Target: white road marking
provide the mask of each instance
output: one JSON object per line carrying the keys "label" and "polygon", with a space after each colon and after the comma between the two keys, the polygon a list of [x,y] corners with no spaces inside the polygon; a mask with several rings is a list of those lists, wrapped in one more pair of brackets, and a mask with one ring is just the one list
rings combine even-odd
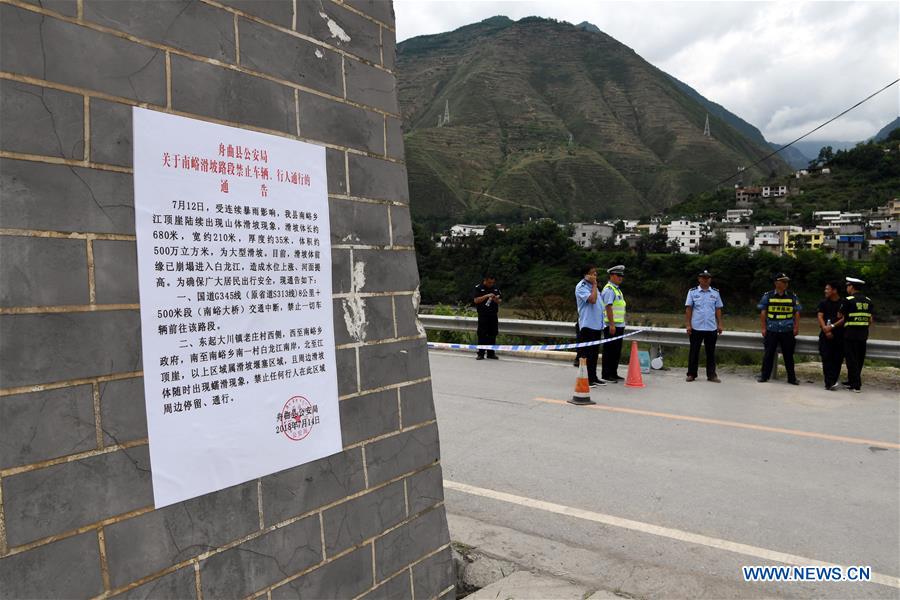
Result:
{"label": "white road marking", "polygon": [[[455,491],[554,513],[648,534],[700,545],[788,565],[832,567],[841,565],[745,544],[739,543],[698,534],[572,507],[465,484],[444,479],[444,488]],[[871,582],[900,589],[900,578],[872,572]]]}

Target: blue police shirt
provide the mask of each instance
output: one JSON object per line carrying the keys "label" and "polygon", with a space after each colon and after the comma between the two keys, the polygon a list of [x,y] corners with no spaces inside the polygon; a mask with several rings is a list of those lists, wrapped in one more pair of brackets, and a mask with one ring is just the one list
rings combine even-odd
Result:
{"label": "blue police shirt", "polygon": [[600,287],[602,287],[600,295],[603,306],[611,305],[615,301],[616,297],[615,291],[610,288],[620,289],[613,282],[607,282],[610,287],[606,287],[607,283]]}
{"label": "blue police shirt", "polygon": [[576,301],[578,313],[578,320],[579,328],[588,328],[596,330],[603,330],[604,326],[604,310],[600,300],[600,294],[598,289],[597,302],[593,304],[587,301],[592,291],[593,285],[583,278],[576,286],[575,291]]}
{"label": "blue police shirt", "polygon": [[695,330],[702,331],[713,331],[717,329],[716,310],[724,306],[719,293],[715,288],[709,288],[705,290],[701,286],[696,286],[688,291],[685,303],[686,307],[692,307],[691,327]]}
{"label": "blue police shirt", "polygon": [[[794,313],[802,310],[802,306],[797,295],[790,291],[785,291],[785,295],[779,295],[774,289],[763,294],[757,306],[758,310],[763,311],[767,311],[766,326],[767,331],[777,332],[781,333],[786,332],[792,332],[794,324]],[[778,300],[777,304],[770,302],[770,298],[774,298]],[[770,304],[776,304],[775,309],[769,310]],[[778,318],[772,318],[773,315]]]}

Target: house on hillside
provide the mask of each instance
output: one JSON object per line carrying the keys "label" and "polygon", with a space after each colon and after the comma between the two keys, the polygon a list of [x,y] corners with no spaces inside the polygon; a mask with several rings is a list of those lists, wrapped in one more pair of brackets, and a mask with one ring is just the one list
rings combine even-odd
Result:
{"label": "house on hillside", "polygon": [[605,223],[586,222],[572,224],[573,230],[572,239],[580,246],[584,248],[591,248],[595,241],[602,241],[611,238],[614,230],[613,226]]}

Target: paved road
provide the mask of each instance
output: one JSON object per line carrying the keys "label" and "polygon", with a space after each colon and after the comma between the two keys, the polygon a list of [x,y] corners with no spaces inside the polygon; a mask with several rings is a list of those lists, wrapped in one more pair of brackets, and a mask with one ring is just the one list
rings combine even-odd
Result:
{"label": "paved road", "polygon": [[[644,389],[631,389],[618,385],[592,390],[597,408],[575,407],[560,401],[570,398],[576,371],[570,364],[505,357],[499,361],[476,361],[468,354],[433,351],[430,356],[442,450],[447,508],[454,538],[525,566],[572,578],[597,588],[620,591],[639,597],[900,597],[900,399],[890,390],[867,389],[863,394],[824,391],[817,385],[758,384],[748,376],[728,375],[722,384],[684,382],[681,370],[646,374]],[[740,566],[793,563],[810,564],[869,565],[883,583],[744,583]]]}

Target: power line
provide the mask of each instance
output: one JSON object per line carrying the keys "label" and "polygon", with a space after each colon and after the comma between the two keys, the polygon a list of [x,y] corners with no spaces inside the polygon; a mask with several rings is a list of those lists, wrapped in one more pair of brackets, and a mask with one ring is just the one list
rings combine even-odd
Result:
{"label": "power line", "polygon": [[[896,84],[900,81],[900,77],[872,94],[825,122],[787,144],[768,154],[751,165],[746,169],[751,169],[761,163],[801,140],[834,121]],[[724,179],[716,184],[716,188],[736,177],[742,174],[743,170],[738,172]]]}

